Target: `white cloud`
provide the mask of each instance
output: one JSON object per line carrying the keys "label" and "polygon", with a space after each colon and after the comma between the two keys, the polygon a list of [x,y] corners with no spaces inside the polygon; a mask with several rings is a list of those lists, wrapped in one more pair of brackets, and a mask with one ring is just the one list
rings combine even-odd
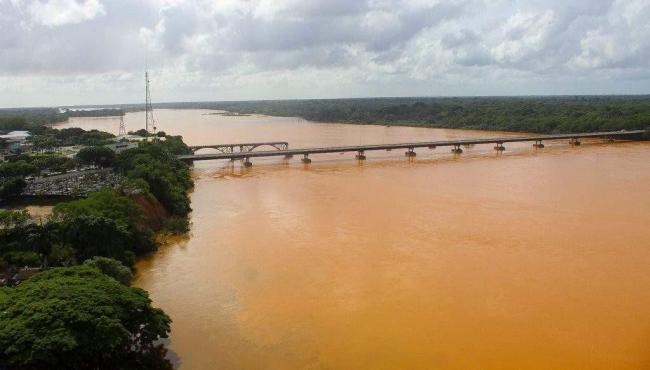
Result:
{"label": "white cloud", "polygon": [[48,100],[26,91],[43,91],[72,103],[112,101],[139,100],[142,70],[146,59],[159,83],[156,96],[167,100],[325,97],[342,96],[389,95],[504,94],[650,92],[650,0],[543,0],[532,2],[509,0],[143,0],[0,0],[0,77],[6,89],[0,89],[0,105],[14,105],[33,98],[32,105],[47,104]]}
{"label": "white cloud", "polygon": [[552,10],[548,10],[540,14],[535,14],[517,13],[509,18],[502,30],[501,41],[493,50],[493,54],[496,60],[502,63],[517,63],[533,56],[546,48],[549,41],[552,30],[558,23],[557,18]]}
{"label": "white cloud", "polygon": [[643,68],[647,70],[650,65],[650,24],[648,20],[650,16],[650,1],[619,1],[615,2],[601,24],[597,27],[586,32],[580,43],[579,53],[572,58],[571,65],[574,69]]}
{"label": "white cloud", "polygon": [[43,1],[33,0],[27,9],[33,21],[42,25],[52,27],[62,26],[68,24],[75,24],[91,20],[97,17],[105,14],[105,9],[99,0],[49,0]]}

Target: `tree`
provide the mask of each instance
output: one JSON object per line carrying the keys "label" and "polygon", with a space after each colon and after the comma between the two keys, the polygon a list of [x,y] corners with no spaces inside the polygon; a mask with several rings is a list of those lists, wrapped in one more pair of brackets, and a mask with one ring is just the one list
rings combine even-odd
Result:
{"label": "tree", "polygon": [[99,191],[90,194],[87,198],[58,204],[53,208],[53,218],[56,220],[81,216],[100,216],[112,219],[127,225],[138,224],[143,220],[142,212],[137,205],[131,198],[124,196],[109,188],[104,188]]}
{"label": "tree", "polygon": [[11,116],[7,117],[0,117],[0,130],[21,130],[26,129],[28,125],[24,117],[16,116]]}
{"label": "tree", "polygon": [[29,212],[25,210],[16,211],[10,210],[4,210],[0,209],[0,228],[7,228],[7,229],[22,225],[29,221],[30,217]]}
{"label": "tree", "polygon": [[23,160],[19,160],[14,162],[0,163],[0,177],[9,177],[16,176],[14,177],[22,176],[26,176],[30,174],[34,174],[38,172],[38,168],[34,165],[27,162]]}
{"label": "tree", "polygon": [[3,305],[6,305],[9,299],[9,290],[6,288],[0,288],[0,307],[3,307]]}
{"label": "tree", "polygon": [[92,164],[104,167],[109,167],[113,165],[115,160],[115,155],[114,151],[107,147],[101,146],[92,146],[83,148],[77,153],[76,158],[81,162],[87,164]]}
{"label": "tree", "polygon": [[61,231],[61,242],[71,245],[75,248],[77,260],[82,261],[97,256],[102,256],[116,259],[131,267],[135,262],[135,256],[144,254],[156,250],[152,231],[142,230],[138,232],[112,219],[99,216],[79,216],[65,219],[57,224]]}
{"label": "tree", "polygon": [[15,288],[0,290],[0,310],[2,317],[0,328],[0,366],[18,369],[171,369],[170,363],[162,358],[164,352],[154,342],[169,335],[171,319],[161,310],[153,307],[147,293],[143,290],[126,286],[104,274],[91,265],[64,268],[56,268],[35,275]]}
{"label": "tree", "polygon": [[53,137],[45,136],[28,136],[28,141],[32,142],[33,146],[35,150],[51,150],[55,147],[60,146],[60,142]]}
{"label": "tree", "polygon": [[14,251],[8,253],[3,256],[3,258],[9,265],[14,266],[20,267],[24,266],[37,267],[41,265],[41,260],[39,254],[34,252],[26,251]]}
{"label": "tree", "polygon": [[180,217],[172,216],[165,222],[164,227],[165,230],[173,234],[183,234],[189,232],[190,228],[189,221],[184,217]]}
{"label": "tree", "polygon": [[180,216],[186,216],[191,210],[187,192],[193,185],[188,166],[175,158],[177,154],[189,150],[179,137],[167,136],[166,141],[142,142],[138,148],[122,152],[117,158],[117,167],[131,180],[141,179],[147,183],[150,192],[165,208],[168,212]]}
{"label": "tree", "polygon": [[117,260],[105,257],[96,256],[91,259],[84,261],[84,265],[92,266],[96,268],[103,273],[113,278],[119,282],[123,284],[129,286],[133,278],[133,275],[130,269]]}
{"label": "tree", "polygon": [[129,131],[128,134],[131,135],[144,137],[148,137],[154,135],[144,129],[140,129],[136,131]]}
{"label": "tree", "polygon": [[75,256],[76,252],[74,248],[71,245],[62,243],[56,243],[51,246],[50,251],[48,257],[48,261],[51,266],[70,266],[75,264],[76,260]]}
{"label": "tree", "polygon": [[111,189],[106,188],[91,194],[85,199],[58,204],[54,209],[51,219],[59,228],[61,241],[70,245],[77,251],[76,256],[78,261],[83,261],[94,256],[103,256],[117,259],[129,266],[133,265],[135,255],[141,255],[155,250],[154,233],[148,226],[141,208],[133,199],[122,195]]}
{"label": "tree", "polygon": [[6,180],[0,185],[0,197],[3,198],[13,197],[19,195],[27,185],[25,181],[21,178],[17,177],[13,177]]}

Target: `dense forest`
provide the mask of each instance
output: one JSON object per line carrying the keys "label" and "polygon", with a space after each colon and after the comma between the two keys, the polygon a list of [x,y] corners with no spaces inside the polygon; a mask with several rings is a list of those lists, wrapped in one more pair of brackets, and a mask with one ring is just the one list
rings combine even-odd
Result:
{"label": "dense forest", "polygon": [[89,110],[73,110],[53,108],[17,108],[13,109],[0,109],[0,131],[21,130],[34,130],[46,125],[64,122],[71,117],[99,117],[122,116],[126,113],[118,108],[97,109]]}
{"label": "dense forest", "polygon": [[58,109],[52,108],[27,108],[23,109],[4,109],[0,110],[0,131],[21,130],[31,130],[44,125],[62,122],[66,121],[69,118],[65,114],[59,113]]}
{"label": "dense forest", "polygon": [[487,97],[465,98],[387,98],[363,99],[305,100],[225,102],[159,104],[159,107],[219,109],[240,113],[263,114],[277,116],[295,116],[314,121],[365,124],[404,125],[413,126],[550,133],[587,132],[606,130],[643,129],[650,127],[650,96],[568,96],[564,97]]}
{"label": "dense forest", "polygon": [[[399,125],[450,128],[550,133],[587,132],[606,130],[645,129],[650,128],[650,95],[634,96],[564,96],[542,97],[514,97],[386,98],[297,100],[284,100],[213,102],[155,103],[154,108],[179,109],[216,109],[245,114],[259,114],[298,117],[314,121],[365,124]],[[0,130],[24,128],[11,117],[17,115],[27,117],[31,125],[65,121],[69,117],[80,113],[61,112],[57,109],[39,108],[40,109],[0,110]],[[105,110],[95,111],[99,114],[111,114],[117,109],[124,112],[144,110],[143,104],[108,105]]]}

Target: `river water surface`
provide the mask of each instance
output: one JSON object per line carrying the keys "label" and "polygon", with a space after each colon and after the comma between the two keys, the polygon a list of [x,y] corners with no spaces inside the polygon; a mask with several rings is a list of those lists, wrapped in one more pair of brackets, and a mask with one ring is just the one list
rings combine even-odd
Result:
{"label": "river water surface", "polygon": [[[646,143],[605,144],[595,140],[577,148],[558,142],[536,151],[527,144],[510,144],[501,156],[488,145],[466,148],[464,155],[454,157],[447,148],[419,150],[417,159],[407,160],[401,151],[368,153],[368,161],[358,163],[351,154],[314,155],[312,165],[278,159],[253,159],[252,169],[243,169],[239,162],[211,161],[195,163],[196,186],[192,194],[192,231],[187,238],[172,241],[149,259],[139,262],[136,285],[148,290],[156,304],[173,318],[170,349],[178,356],[181,370],[235,369],[650,369],[650,145]],[[285,139],[293,147],[439,140],[451,138],[502,136],[506,133],[315,123],[293,118],[206,116],[207,111],[159,110],[156,117],[162,130],[182,135],[189,145]],[[65,125],[116,131],[120,123],[113,119],[74,119]],[[145,121],[142,112],[126,115],[127,130],[136,130]]]}

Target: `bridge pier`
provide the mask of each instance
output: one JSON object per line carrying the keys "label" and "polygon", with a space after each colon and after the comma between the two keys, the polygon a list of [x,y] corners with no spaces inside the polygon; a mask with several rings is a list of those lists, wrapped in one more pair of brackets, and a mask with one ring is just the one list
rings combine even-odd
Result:
{"label": "bridge pier", "polygon": [[536,148],[540,149],[545,147],[541,140],[537,140],[533,145],[534,148]]}
{"label": "bridge pier", "polygon": [[308,159],[308,154],[304,154],[304,158],[303,156],[302,161],[304,164],[308,164],[311,163],[311,159],[309,157]]}
{"label": "bridge pier", "polygon": [[250,162],[249,157],[245,157],[244,161],[243,162],[243,166],[247,168],[249,168],[253,166],[252,162]]}
{"label": "bridge pier", "polygon": [[570,141],[570,145],[574,146],[578,146],[582,144],[581,143],[577,138],[571,138]]}
{"label": "bridge pier", "polygon": [[451,152],[455,154],[459,154],[463,153],[463,151],[460,147],[460,144],[454,144],[454,146],[451,150]]}
{"label": "bridge pier", "polygon": [[501,151],[505,151],[505,147],[504,147],[502,142],[498,142],[495,144],[497,144],[494,148],[495,150],[499,152]]}
{"label": "bridge pier", "polygon": [[408,150],[409,151],[405,152],[405,156],[408,157],[413,158],[411,157],[416,157],[417,154],[416,153],[414,150],[414,148],[408,148]]}
{"label": "bridge pier", "polygon": [[357,155],[354,157],[358,160],[366,160],[366,155],[365,157],[364,151],[358,151]]}

